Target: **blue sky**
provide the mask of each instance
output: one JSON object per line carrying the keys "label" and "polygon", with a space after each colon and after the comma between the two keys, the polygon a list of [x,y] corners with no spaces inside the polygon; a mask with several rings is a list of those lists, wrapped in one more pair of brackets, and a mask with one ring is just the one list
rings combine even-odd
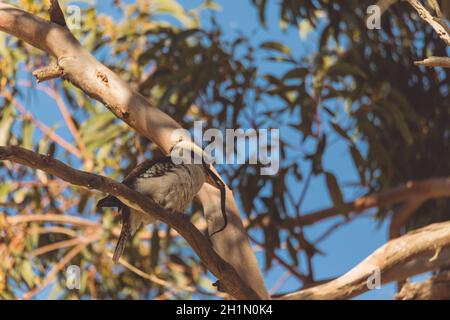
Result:
{"label": "blue sky", "polygon": [[[387,228],[386,223],[380,225],[368,215],[353,222],[341,228],[321,244],[320,248],[326,255],[316,257],[314,261],[316,275],[317,279],[335,277],[347,272],[371,253],[386,242],[387,236]],[[317,34],[311,33],[307,39],[301,39],[297,29],[291,27],[285,32],[281,31],[278,24],[278,8],[274,5],[275,1],[269,1],[272,5],[267,9],[268,28],[264,29],[259,25],[257,12],[250,4],[250,0],[218,0],[222,8],[216,15],[220,24],[226,32],[225,37],[232,38],[237,35],[237,31],[252,36],[252,40],[255,44],[270,40],[278,41],[287,45],[294,54],[306,55],[314,50],[317,42]],[[337,142],[330,147],[325,155],[324,167],[334,173],[342,186],[359,179],[344,142]],[[63,126],[63,121],[55,111],[55,105],[43,94],[31,90],[24,100],[31,112],[43,122],[49,125],[57,123]],[[319,176],[313,179],[303,205],[303,212],[309,212],[328,207],[333,205],[328,195],[323,177]],[[380,290],[371,291],[359,297],[359,299],[391,299],[394,293],[394,285],[383,285]],[[335,221],[330,221],[307,229],[306,234],[309,239],[315,239]],[[271,288],[280,276],[286,272],[283,268],[275,267],[270,273],[265,275],[268,287]],[[365,191],[346,187],[344,191],[346,200],[352,200]],[[291,277],[280,290],[285,291],[297,290],[300,284]],[[188,9],[196,7],[203,2],[199,0],[181,0],[180,2]],[[265,71],[276,73],[280,72],[272,64],[262,61],[260,67]],[[100,11],[110,12],[111,8],[108,1],[97,1]],[[286,139],[297,139],[285,128],[280,128]],[[69,132],[62,126],[57,132],[63,136],[69,138]],[[208,18],[205,14],[202,18],[202,23],[207,26],[209,22]],[[258,259],[263,266],[263,256],[257,252]],[[31,79],[29,74],[24,73],[22,78]]]}

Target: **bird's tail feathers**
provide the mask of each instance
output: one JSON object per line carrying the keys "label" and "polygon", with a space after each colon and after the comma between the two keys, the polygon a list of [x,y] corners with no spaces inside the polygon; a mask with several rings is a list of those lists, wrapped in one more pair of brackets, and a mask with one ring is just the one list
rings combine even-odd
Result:
{"label": "bird's tail feathers", "polygon": [[121,209],[122,213],[122,226],[120,235],[113,256],[113,261],[116,265],[117,264],[124,251],[126,243],[130,237],[130,209],[125,206]]}

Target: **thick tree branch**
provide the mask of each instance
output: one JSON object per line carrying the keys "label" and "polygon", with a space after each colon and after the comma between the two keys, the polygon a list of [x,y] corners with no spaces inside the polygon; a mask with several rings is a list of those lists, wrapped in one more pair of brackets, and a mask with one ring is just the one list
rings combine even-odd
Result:
{"label": "thick tree branch", "polygon": [[[25,225],[31,222],[37,222],[41,225],[47,225],[41,227],[34,225],[28,227],[27,231],[30,235],[39,234],[63,234],[72,239],[57,242],[42,246],[30,253],[31,256],[39,255],[45,252],[49,252],[63,248],[66,248],[90,241],[93,243],[101,239],[101,236],[104,231],[103,225],[89,220],[88,219],[58,214],[34,214],[30,215],[6,216],[6,224],[2,224],[2,220],[0,218],[0,228],[4,227],[8,228],[23,224]],[[189,292],[207,296],[226,298],[230,296],[226,293],[205,291],[199,288],[187,285],[178,285],[162,279],[153,274],[148,274],[122,258],[118,261],[122,266],[139,276],[147,280],[167,289],[166,293],[173,292]],[[140,240],[148,241],[151,237],[148,232],[142,231],[138,234]],[[114,236],[118,236],[120,232],[120,228],[114,228],[111,231]],[[65,228],[56,224],[69,224],[73,226]],[[180,236],[174,229],[169,229],[175,236]],[[104,252],[111,259],[113,254],[110,252]],[[96,237],[90,237],[86,239],[85,235],[96,235]],[[83,230],[80,237],[79,230]],[[48,222],[53,225],[48,227]]]}
{"label": "thick tree branch", "polygon": [[445,271],[433,276],[427,280],[422,282],[416,283],[407,282],[402,288],[400,292],[395,296],[395,299],[400,300],[450,300],[450,271]]}
{"label": "thick tree branch", "polygon": [[[153,103],[134,90],[113,72],[101,63],[83,47],[67,28],[32,15],[11,5],[0,3],[0,30],[15,36],[37,48],[41,49],[56,58],[59,67],[63,74],[63,78],[69,81],[83,91],[89,96],[101,102],[112,112],[142,135],[155,142],[167,155],[176,142],[172,134],[176,130],[181,128],[179,124],[169,116],[155,107]],[[226,229],[214,236],[211,240],[218,253],[233,266],[241,276],[243,281],[254,289],[262,298],[270,299],[269,295],[240,217],[232,192],[228,188],[226,197],[227,201],[226,209],[229,223]],[[203,207],[209,230],[216,230],[223,224],[220,207],[220,190],[205,184],[198,195]]]}
{"label": "thick tree branch", "polygon": [[443,178],[436,178],[420,181],[411,181],[398,187],[379,193],[371,194],[357,199],[344,205],[344,209],[335,207],[322,210],[307,214],[298,218],[294,218],[286,219],[281,222],[281,227],[304,226],[313,224],[324,220],[330,218],[350,213],[360,213],[368,209],[376,207],[383,207],[412,200],[419,199],[426,200],[446,197],[450,197],[450,176]]}
{"label": "thick tree branch", "polygon": [[380,270],[380,283],[385,284],[400,279],[404,279],[408,277],[437,269],[441,266],[450,263],[450,222],[443,223],[433,224],[418,230],[413,231],[399,238],[392,240],[377,250],[362,262],[346,274],[334,280],[324,284],[287,295],[281,298],[290,300],[305,299],[316,299],[320,300],[329,299],[349,299],[370,290],[367,284],[370,278],[375,274],[376,270]]}
{"label": "thick tree branch", "polygon": [[[393,214],[389,227],[389,239],[391,240],[396,238],[400,236],[402,229],[410,218],[413,213],[423,204],[424,200],[421,198],[417,198],[409,200],[410,201],[401,206],[399,210]],[[397,288],[401,288],[405,282],[405,279],[399,279],[397,282]]]}
{"label": "thick tree branch", "polygon": [[7,147],[0,147],[0,160],[7,160],[24,165],[31,168],[38,169],[58,177],[65,181],[75,185],[98,190],[115,196],[127,205],[133,208],[153,215],[163,222],[168,224],[174,229],[191,245],[193,249],[199,256],[207,268],[218,278],[226,292],[238,299],[259,299],[260,297],[253,289],[245,284],[236,272],[233,267],[221,258],[214,250],[211,246],[208,239],[192,224],[191,224],[187,215],[175,212],[171,213],[167,212],[149,198],[142,195],[122,184],[114,181],[106,177],[77,170],[70,167],[59,161],[45,155],[38,154],[22,148],[13,146]]}

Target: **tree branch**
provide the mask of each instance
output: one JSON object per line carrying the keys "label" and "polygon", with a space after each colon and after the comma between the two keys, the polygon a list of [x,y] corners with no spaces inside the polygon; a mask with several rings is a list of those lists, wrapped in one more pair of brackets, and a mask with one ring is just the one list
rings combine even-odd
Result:
{"label": "tree branch", "polygon": [[447,31],[445,27],[439,22],[434,19],[434,18],[422,4],[417,0],[403,0],[408,2],[418,13],[420,17],[430,25],[436,32],[439,36],[447,45],[448,46],[450,46],[450,36]]}
{"label": "tree branch", "polygon": [[414,61],[415,65],[422,65],[428,67],[439,67],[450,68],[450,58],[448,57],[430,57],[421,61]]}
{"label": "tree branch", "polygon": [[48,274],[39,285],[39,286],[24,294],[22,298],[24,300],[28,300],[32,298],[42,291],[46,287],[54,280],[59,272],[76,256],[90,243],[81,243],[75,247],[70,250],[65,256],[54,265]]}
{"label": "tree branch", "polygon": [[62,75],[63,77],[63,72],[62,68],[58,66],[57,62],[53,62],[48,66],[46,66],[41,68],[34,71],[32,75],[36,77],[38,83],[61,77]]}
{"label": "tree branch", "polygon": [[450,176],[443,178],[435,178],[419,181],[412,181],[400,186],[380,193],[376,193],[361,197],[351,202],[347,202],[343,207],[345,209],[334,207],[307,214],[298,218],[291,218],[283,220],[281,223],[283,227],[302,226],[311,225],[329,218],[350,213],[357,214],[374,207],[382,207],[407,201],[420,198],[426,200],[446,197],[450,197]]}
{"label": "tree branch", "polygon": [[400,279],[404,279],[408,277],[437,269],[441,266],[450,263],[450,222],[444,222],[430,225],[421,229],[413,231],[399,238],[390,241],[377,250],[362,262],[346,274],[330,282],[309,289],[303,290],[281,297],[281,299],[297,300],[298,299],[315,299],[319,300],[330,299],[349,299],[365,292],[369,290],[367,283],[369,278],[374,275],[374,271],[378,269],[380,272],[380,283],[385,284]]}
{"label": "tree branch", "polygon": [[[398,211],[394,213],[390,222],[389,229],[389,238],[390,240],[400,237],[402,229],[407,222],[410,218],[413,213],[423,204],[424,200],[420,198],[416,198],[418,199],[413,199],[401,206],[401,207]],[[405,282],[405,279],[399,279],[397,282],[397,288],[401,288]]]}
{"label": "tree branch", "polygon": [[8,101],[13,104],[14,107],[22,114],[24,118],[29,120],[33,122],[44,134],[46,136],[53,141],[76,157],[81,159],[82,156],[80,151],[70,143],[56,133],[55,131],[48,127],[37,119],[16,99],[8,89],[4,88],[0,92],[1,96],[2,96]]}
{"label": "tree branch", "polygon": [[[84,91],[88,96],[101,102],[120,119],[127,123],[139,133],[156,143],[167,155],[176,142],[172,135],[174,131],[182,127],[169,116],[155,107],[154,103],[146,99],[132,88],[81,46],[79,42],[68,29],[57,24],[51,23],[8,4],[0,3],[0,30],[15,36],[55,57],[65,79]],[[270,298],[255,256],[252,250],[232,192],[227,187],[227,196],[226,211],[229,223],[226,229],[214,236],[211,240],[218,253],[231,264],[241,276],[243,281],[257,292],[259,296],[266,299]],[[198,195],[203,207],[209,230],[216,230],[223,225],[220,207],[220,191],[212,186],[205,184]]]}
{"label": "tree branch", "polygon": [[450,300],[450,271],[445,271],[433,276],[427,280],[423,282],[415,283],[408,282],[404,285],[399,293],[395,297],[396,300]]}
{"label": "tree branch", "polygon": [[150,214],[173,228],[190,244],[193,249],[199,256],[206,267],[209,270],[218,278],[222,286],[229,294],[238,299],[260,299],[260,296],[250,287],[245,284],[231,265],[222,259],[214,250],[209,243],[209,240],[189,221],[189,217],[185,214],[174,212],[170,213],[166,211],[151,199],[140,194],[124,185],[106,177],[74,169],[57,160],[45,155],[35,153],[19,147],[13,146],[7,147],[0,147],[0,160],[7,160],[24,165],[31,168],[38,169],[58,177],[65,181],[75,185],[91,189],[95,189],[115,196],[128,206],[140,211]]}

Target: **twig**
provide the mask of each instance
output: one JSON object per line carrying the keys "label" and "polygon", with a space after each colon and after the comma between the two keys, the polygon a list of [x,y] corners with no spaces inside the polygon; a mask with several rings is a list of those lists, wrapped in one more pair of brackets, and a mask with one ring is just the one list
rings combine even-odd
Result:
{"label": "twig", "polygon": [[26,293],[22,298],[24,300],[28,300],[34,297],[44,289],[55,279],[57,275],[70,261],[72,259],[80,253],[89,243],[82,243],[69,251],[58,263],[54,265],[44,280],[40,284],[38,287]]}
{"label": "twig", "polygon": [[80,243],[80,239],[78,238],[73,238],[75,239],[71,239],[57,242],[46,245],[34,250],[30,253],[30,256],[35,257],[37,257],[46,253],[56,250],[74,246]]}
{"label": "twig", "polygon": [[49,138],[55,142],[63,148],[75,156],[81,159],[81,155],[78,149],[71,144],[63,138],[61,137],[52,130],[35,118],[18,100],[14,98],[10,91],[3,87],[2,95],[14,105],[17,110],[26,118],[30,120]]}
{"label": "twig", "polygon": [[[346,203],[342,207],[334,207],[318,211],[304,215],[299,218],[289,218],[280,222],[280,227],[289,228],[293,226],[302,226],[311,225],[329,218],[348,213],[360,213],[368,209],[375,207],[384,207],[413,199],[422,198],[426,200],[439,198],[450,197],[450,177],[444,177],[442,178],[435,178],[419,181],[411,181],[405,184],[395,188],[378,193],[371,194]],[[253,224],[257,223],[259,221],[254,221]],[[264,221],[260,221],[262,224]]]}
{"label": "twig", "polygon": [[[86,147],[82,139],[79,131],[71,115],[67,106],[58,90],[54,87],[52,88],[48,86],[37,86],[36,89],[43,92],[48,96],[54,100],[66,124],[78,147],[80,153],[85,160],[84,164],[87,170],[91,170],[93,165],[93,160],[86,151]],[[20,86],[32,87],[31,81],[23,80],[19,81]]]}
{"label": "twig", "polygon": [[77,232],[71,229],[63,227],[55,226],[51,226],[53,227],[33,227],[28,230],[29,234],[62,234],[66,235],[70,237],[77,237]]}
{"label": "twig", "polygon": [[414,64],[417,65],[422,65],[428,67],[439,67],[450,68],[450,58],[448,57],[430,57],[420,61],[415,61]]}
{"label": "twig", "polygon": [[24,206],[22,204],[18,203],[4,203],[0,202],[0,207],[7,208],[13,208],[20,209]]}
{"label": "twig", "polygon": [[272,295],[279,291],[290,277],[291,277],[291,275],[290,271],[286,271],[286,272],[281,275],[281,276],[272,287],[270,290],[270,292]]}
{"label": "twig", "polygon": [[87,227],[102,228],[102,224],[81,218],[72,216],[55,214],[33,214],[33,215],[24,216],[26,215],[10,216],[6,217],[8,224],[15,225],[15,224],[35,222],[41,221],[44,222],[53,222],[65,224],[69,224]]}
{"label": "twig", "polygon": [[345,220],[339,221],[335,223],[331,226],[321,235],[315,240],[314,240],[313,244],[315,244],[315,245],[321,242],[327,238],[335,231],[342,226],[350,222],[347,219]]}
{"label": "twig", "polygon": [[431,5],[435,11],[438,18],[445,18],[441,10],[437,1],[438,0],[428,0]]}
{"label": "twig", "polygon": [[49,66],[46,66],[36,70],[32,73],[35,78],[36,78],[38,83],[61,77],[62,75],[63,77],[63,69],[59,66],[58,66],[56,62],[52,62]]}
{"label": "twig", "polygon": [[430,25],[436,32],[439,36],[447,45],[448,46],[450,46],[450,36],[445,28],[438,22],[434,19],[434,18],[422,4],[417,0],[403,0],[408,2],[418,13],[420,17]]}
{"label": "twig", "polygon": [[[119,259],[119,263],[127,269],[139,276],[156,284],[163,287],[167,288],[171,290],[180,291],[185,291],[193,293],[198,293],[197,289],[191,286],[181,287],[175,285],[162,279],[161,279],[154,275],[146,273],[138,268],[132,265],[128,262],[122,257]],[[211,295],[217,296],[225,298],[227,295],[226,295],[219,292],[215,293],[211,293]],[[113,254],[109,252],[107,254],[108,257],[112,258]]]}
{"label": "twig", "polygon": [[[283,267],[291,274],[297,278],[302,282],[306,282],[308,281],[308,277],[304,275],[295,269],[295,267],[289,264],[280,257],[274,252],[272,255],[273,259],[276,261]],[[266,246],[258,241],[253,237],[249,235],[250,240],[259,246],[263,248],[267,247]]]}
{"label": "twig", "polygon": [[311,180],[313,172],[312,168],[309,172],[304,185],[298,201],[297,204],[298,209],[300,209],[303,203],[310,185]]}
{"label": "twig", "polygon": [[62,115],[65,122],[75,141],[78,146],[80,152],[87,162],[86,165],[87,170],[92,169],[93,161],[88,155],[86,151],[86,147],[82,139],[79,131],[69,111],[67,106],[63,100],[59,92],[55,88],[51,89],[48,87],[43,87],[42,90],[49,96],[54,99]]}

